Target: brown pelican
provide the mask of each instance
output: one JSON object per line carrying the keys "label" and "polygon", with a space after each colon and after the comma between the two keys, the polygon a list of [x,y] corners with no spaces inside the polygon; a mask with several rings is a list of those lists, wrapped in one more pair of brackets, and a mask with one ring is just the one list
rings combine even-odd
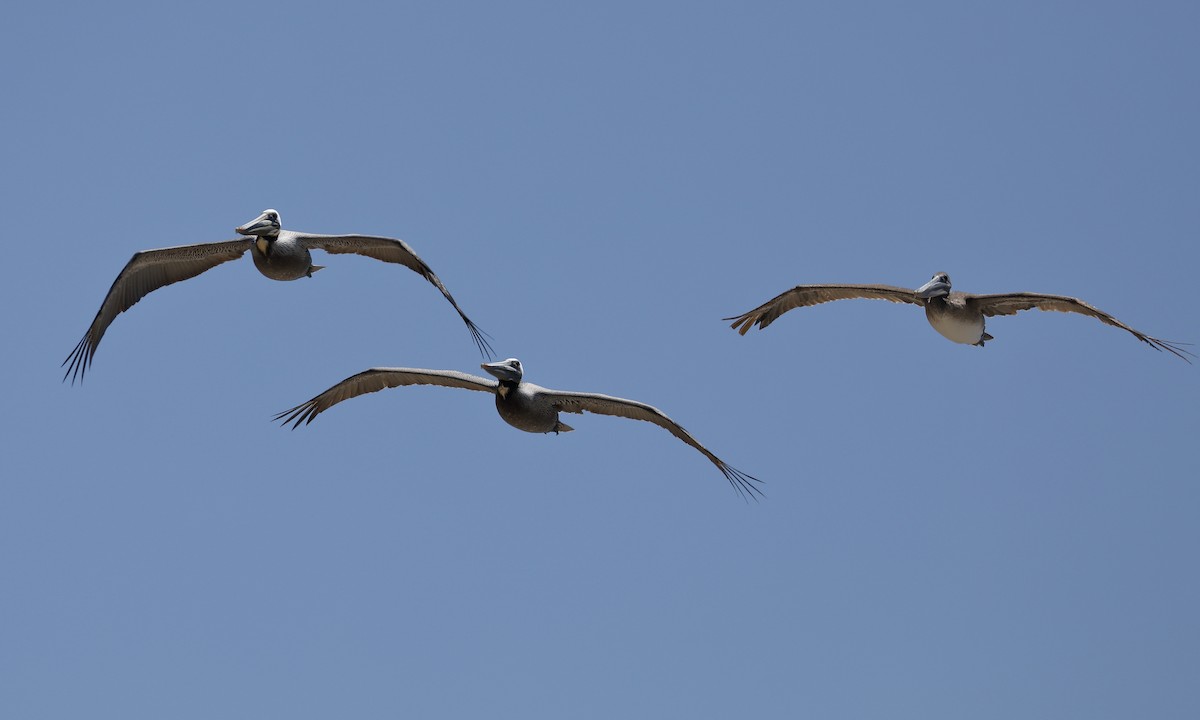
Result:
{"label": "brown pelican", "polygon": [[1143,334],[1102,311],[1076,298],[1027,292],[981,295],[952,291],[949,275],[940,271],[928,282],[916,290],[884,285],[846,284],[802,285],[787,291],[751,311],[736,317],[724,318],[733,321],[731,326],[743,335],[754,325],[765,328],[785,312],[794,308],[811,306],[837,300],[856,298],[878,299],[923,306],[929,323],[936,331],[953,342],[981,346],[994,338],[985,331],[985,318],[1000,315],[1013,315],[1020,311],[1036,308],[1041,310],[1076,313],[1093,317],[1104,323],[1124,330],[1158,350],[1166,350],[1190,363],[1187,355],[1193,355],[1178,344]]}
{"label": "brown pelican", "polygon": [[500,417],[514,427],[530,433],[569,432],[574,429],[559,421],[559,412],[605,414],[654,423],[703,454],[717,467],[740,495],[752,497],[762,494],[754,484],[760,481],[726,464],[697,441],[687,431],[656,408],[639,402],[600,394],[556,391],[523,381],[523,370],[519,359],[510,358],[503,361],[481,365],[495,380],[455,371],[408,368],[373,368],[345,379],[306,402],[276,415],[274,419],[292,427],[310,423],[318,414],[347,399],[388,388],[413,385],[434,385],[493,393]]}
{"label": "brown pelican", "polygon": [[386,262],[401,264],[420,274],[443,294],[466,324],[476,345],[485,357],[492,357],[492,351],[482,331],[466,316],[438,277],[422,259],[402,240],[383,237],[359,235],[322,235],[282,230],[278,211],[267,209],[251,222],[234,229],[238,233],[251,236],[228,241],[148,250],[135,253],[113,283],[90,327],[63,364],[68,368],[63,378],[82,379],[106,330],[119,314],[130,308],[149,293],[167,285],[194,277],[221,264],[239,258],[249,249],[255,265],[262,275],[274,280],[287,281],[311,276],[325,266],[313,265],[310,250],[316,247],[332,254],[355,253]]}

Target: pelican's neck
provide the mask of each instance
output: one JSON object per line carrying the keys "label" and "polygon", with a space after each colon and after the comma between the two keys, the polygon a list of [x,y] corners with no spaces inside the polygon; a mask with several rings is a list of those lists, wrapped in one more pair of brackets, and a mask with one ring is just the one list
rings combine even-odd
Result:
{"label": "pelican's neck", "polygon": [[507,399],[510,392],[516,389],[519,383],[505,380],[500,380],[497,389],[498,396],[503,399]]}
{"label": "pelican's neck", "polygon": [[277,239],[278,235],[276,234],[270,235],[260,235],[255,238],[255,246],[260,255],[264,257],[269,257],[273,243]]}

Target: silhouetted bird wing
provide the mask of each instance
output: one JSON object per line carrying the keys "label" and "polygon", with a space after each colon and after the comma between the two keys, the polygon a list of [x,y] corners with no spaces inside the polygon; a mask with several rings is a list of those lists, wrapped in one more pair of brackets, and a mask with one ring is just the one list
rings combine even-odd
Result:
{"label": "silhouetted bird wing", "polygon": [[191,278],[221,264],[238,258],[251,248],[253,239],[243,238],[229,241],[148,250],[135,253],[114,281],[92,323],[79,343],[63,363],[67,370],[63,378],[82,379],[106,330],[118,315],[131,307],[151,292],[167,285]]}
{"label": "silhouetted bird wing", "polygon": [[923,306],[923,301],[917,297],[914,290],[886,285],[864,284],[824,284],[820,285],[800,285],[779,295],[753,310],[738,316],[722,319],[734,321],[731,326],[743,335],[755,324],[764,329],[785,312],[798,307],[806,307],[844,299],[879,299],[900,303],[908,303]]}
{"label": "silhouetted bird wing", "polygon": [[1107,313],[1077,298],[1036,293],[1020,292],[1003,294],[975,295],[969,296],[968,303],[974,306],[987,317],[1018,314],[1018,312],[1035,308],[1039,310],[1081,314],[1095,318],[1108,325],[1125,330],[1140,340],[1161,351],[1165,350],[1191,363],[1187,356],[1192,354],[1177,343],[1163,340],[1144,334],[1123,323]]}
{"label": "silhouetted bird wing", "polygon": [[757,479],[740,471],[725,463],[695,439],[691,434],[661,411],[655,407],[635,401],[601,394],[559,391],[543,389],[546,398],[558,411],[582,414],[586,412],[615,416],[649,422],[665,429],[677,438],[696,449],[708,458],[722,473],[738,493],[752,497],[763,494],[753,483],[761,483]]}
{"label": "silhouetted bird wing", "polygon": [[424,261],[403,240],[375,236],[353,235],[315,235],[297,233],[306,247],[321,249],[332,254],[354,253],[386,262],[400,264],[418,273],[439,290],[455,309],[469,329],[480,353],[490,359],[494,353],[484,332],[464,313],[440,279]]}
{"label": "silhouetted bird wing", "polygon": [[372,368],[345,379],[304,403],[277,414],[273,419],[284,424],[292,423],[293,430],[302,423],[309,424],[319,414],[336,404],[348,399],[387,388],[415,385],[430,385],[490,392],[495,392],[498,381],[455,371],[408,368]]}

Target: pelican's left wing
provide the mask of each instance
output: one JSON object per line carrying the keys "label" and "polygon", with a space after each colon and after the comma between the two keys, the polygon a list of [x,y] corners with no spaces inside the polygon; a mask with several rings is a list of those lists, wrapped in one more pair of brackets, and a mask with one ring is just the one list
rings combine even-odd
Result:
{"label": "pelican's left wing", "polygon": [[374,236],[352,235],[317,235],[305,234],[300,236],[306,247],[321,249],[332,254],[354,253],[386,262],[404,265],[422,276],[439,290],[455,309],[468,327],[481,354],[488,358],[492,357],[493,351],[483,331],[468,318],[439,278],[425,262],[403,240]]}
{"label": "pelican's left wing", "polygon": [[977,295],[972,296],[970,301],[986,316],[1013,315],[1018,312],[1035,308],[1041,310],[1081,314],[1095,318],[1108,325],[1125,330],[1140,340],[1161,351],[1165,350],[1191,363],[1187,356],[1192,354],[1181,347],[1179,343],[1159,339],[1140,332],[1118,320],[1109,314],[1085,302],[1073,297],[1024,292],[1003,294]]}
{"label": "pelican's left wing", "polygon": [[685,429],[657,408],[640,402],[601,394],[544,390],[547,398],[558,411],[581,414],[585,412],[615,416],[649,422],[664,428],[676,437],[705,455],[723,474],[738,493],[752,497],[763,494],[753,483],[762,483],[758,479],[744,473],[725,463],[701,444]]}
{"label": "pelican's left wing", "polygon": [[431,385],[480,391],[493,392],[498,384],[496,380],[476,376],[456,371],[412,368],[381,368],[367,370],[345,379],[304,403],[277,414],[273,419],[285,425],[291,423],[294,430],[302,423],[309,424],[320,413],[345,400],[387,388],[415,385]]}

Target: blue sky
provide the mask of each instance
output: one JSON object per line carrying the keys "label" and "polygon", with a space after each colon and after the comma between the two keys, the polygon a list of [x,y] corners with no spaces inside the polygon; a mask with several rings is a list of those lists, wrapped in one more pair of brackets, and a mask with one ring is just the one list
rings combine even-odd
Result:
{"label": "blue sky", "polygon": [[[1200,713],[1200,596],[1195,449],[1200,417],[1200,370],[1087,318],[1044,312],[991,320],[986,349],[950,344],[913,308],[861,300],[796,311],[742,338],[721,322],[800,282],[879,282],[915,287],[943,269],[967,292],[1039,291],[1079,296],[1152,336],[1198,343],[1199,54],[1195,3],[514,3],[404,4],[45,5],[10,7],[0,28],[6,106],[0,186],[9,230],[4,284],[7,394],[0,466],[0,715],[24,718],[460,717],[1191,718]],[[61,385],[59,368],[130,255],[141,249],[221,240],[269,206],[294,230],[401,236],[436,270],[465,310],[538,385],[631,397],[661,407],[725,460],[765,481],[765,501],[743,504],[706,459],[654,426],[601,416],[573,417],[570,435],[531,436],[504,425],[486,395],[436,388],[395,389],[344,403],[295,433],[272,425],[270,416],[371,365],[478,370],[479,357],[451,307],[414,273],[355,256],[326,256],[315,279],[280,284],[259,276],[247,258],[154,293],[111,325],[84,385]]]}

